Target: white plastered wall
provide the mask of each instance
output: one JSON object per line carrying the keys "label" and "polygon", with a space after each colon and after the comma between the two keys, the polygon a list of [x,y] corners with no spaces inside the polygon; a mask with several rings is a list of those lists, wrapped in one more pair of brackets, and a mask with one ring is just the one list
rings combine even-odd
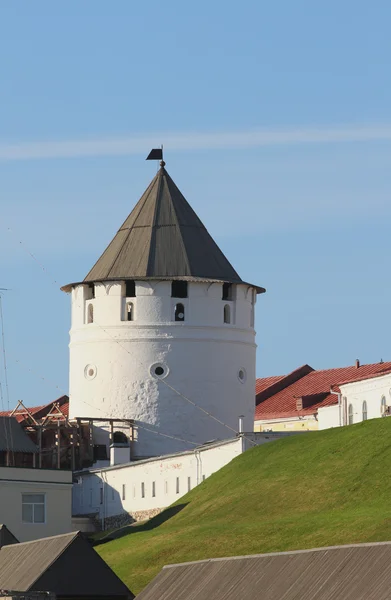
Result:
{"label": "white plastered wall", "polygon": [[374,377],[340,386],[343,402],[346,406],[345,410],[347,416],[349,404],[353,406],[353,423],[359,422],[363,420],[363,402],[366,401],[367,405],[367,418],[369,419],[382,417],[382,399],[384,396],[386,405],[391,405],[391,373],[380,377]]}
{"label": "white plastered wall", "polygon": [[[188,283],[188,298],[182,299],[171,298],[171,281],[152,282],[136,281],[136,298],[125,298],[125,285],[120,282],[95,284],[95,298],[91,298],[91,289],[86,285],[76,286],[72,292],[72,326],[70,334],[70,417],[122,418],[135,419],[139,424],[162,433],[186,440],[181,442],[139,429],[134,447],[135,455],[141,457],[177,452],[191,447],[190,442],[199,444],[212,439],[224,439],[238,430],[238,415],[244,415],[244,430],[253,430],[255,375],[255,333],[253,325],[254,288],[246,285],[234,286],[233,301],[222,301],[222,283]],[[185,322],[174,322],[174,315],[176,303],[183,303],[185,310]],[[150,374],[155,364],[162,364],[168,373],[163,381]],[[181,394],[229,426],[221,425],[185,399]],[[126,321],[126,304],[132,301],[134,321]],[[231,323],[224,324],[224,304],[231,306]],[[88,325],[88,306],[93,305],[94,322]],[[244,381],[240,381],[239,370],[245,373]]]}

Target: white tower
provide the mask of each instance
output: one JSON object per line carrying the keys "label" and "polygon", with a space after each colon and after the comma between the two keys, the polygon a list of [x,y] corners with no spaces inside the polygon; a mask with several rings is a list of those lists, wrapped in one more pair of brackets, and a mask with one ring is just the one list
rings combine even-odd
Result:
{"label": "white tower", "polygon": [[[218,247],[166,171],[163,162],[159,171],[107,248],[82,282],[70,284],[62,289],[72,292],[72,323],[70,333],[70,418],[116,418],[133,419],[138,426],[134,452],[135,457],[147,457],[191,448],[190,442],[201,444],[209,440],[230,438],[238,430],[238,415],[244,415],[244,431],[253,431],[255,380],[255,354],[254,307],[257,293],[265,292],[263,288],[243,282]],[[200,409],[204,410],[232,429],[226,427]]]}

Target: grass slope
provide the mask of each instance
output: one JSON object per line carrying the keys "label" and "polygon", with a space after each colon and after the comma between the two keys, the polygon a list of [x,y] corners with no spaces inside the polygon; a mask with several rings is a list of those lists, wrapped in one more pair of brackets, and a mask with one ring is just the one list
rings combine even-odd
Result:
{"label": "grass slope", "polygon": [[159,571],[163,565],[207,558],[268,552],[361,542],[391,540],[391,476],[388,468],[391,463],[391,418],[374,420],[348,427],[311,433],[278,441],[247,451],[179,500],[177,504],[186,506],[169,519],[172,508],[142,526],[128,528],[131,532],[125,536],[97,547],[99,553],[134,593],[138,593]]}

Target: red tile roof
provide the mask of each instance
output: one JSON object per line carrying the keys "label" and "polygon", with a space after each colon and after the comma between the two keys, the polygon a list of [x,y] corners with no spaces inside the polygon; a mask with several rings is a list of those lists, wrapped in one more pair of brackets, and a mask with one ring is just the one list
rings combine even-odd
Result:
{"label": "red tile roof", "polygon": [[[69,397],[65,395],[45,405],[41,405],[33,407],[26,407],[31,414],[37,419],[41,419],[47,415],[53,407],[54,403],[58,403],[60,407],[61,411],[65,416],[69,416]],[[14,412],[13,415],[18,422],[22,422],[26,419],[26,414],[25,410],[21,408]],[[0,416],[10,416],[13,411],[6,411],[0,412]]]}
{"label": "red tile roof", "polygon": [[262,391],[263,391],[269,387],[273,384],[279,381],[285,377],[286,376],[282,375],[280,376],[273,376],[264,378],[260,378],[256,379],[256,395]]}
{"label": "red tile roof", "polygon": [[[371,376],[379,376],[391,370],[391,362],[339,368],[315,371],[310,372],[291,384],[264,399],[261,399],[255,410],[255,420],[266,420],[287,417],[302,416],[317,413],[319,408],[332,405],[338,403],[338,397],[330,392],[332,385],[334,391],[338,391],[338,385],[344,382],[360,379],[365,379]],[[303,401],[303,409],[297,411],[297,400],[301,398],[305,399],[311,396],[322,393],[326,395],[318,402],[315,395],[312,404]]]}

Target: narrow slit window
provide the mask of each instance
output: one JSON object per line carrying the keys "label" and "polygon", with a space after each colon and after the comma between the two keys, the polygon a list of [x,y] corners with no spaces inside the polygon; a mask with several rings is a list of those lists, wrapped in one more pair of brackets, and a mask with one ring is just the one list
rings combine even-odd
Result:
{"label": "narrow slit window", "polygon": [[348,409],[348,423],[349,425],[353,424],[354,417],[353,416],[353,405],[351,404],[349,404]]}
{"label": "narrow slit window", "polygon": [[188,491],[191,491],[191,477],[188,477]]}
{"label": "narrow slit window", "polygon": [[171,296],[174,298],[187,298],[188,296],[188,283],[185,281],[173,281],[171,285]]}
{"label": "narrow slit window", "polygon": [[362,406],[362,420],[365,421],[367,420],[367,403],[364,399]]}
{"label": "narrow slit window", "polygon": [[224,300],[228,300],[228,301],[232,300],[232,284],[228,283],[224,283],[222,287],[222,299]]}
{"label": "narrow slit window", "polygon": [[144,498],[145,498],[145,484],[143,481],[141,484],[141,497]]}
{"label": "narrow slit window", "polygon": [[126,498],[126,487],[124,483],[122,486],[122,500],[125,500]]}
{"label": "narrow slit window", "polygon": [[155,481],[153,481],[152,484],[152,497],[155,497],[156,495],[156,488]]}
{"label": "narrow slit window", "polygon": [[134,319],[134,307],[132,302],[128,302],[126,305],[126,317],[127,321],[133,321]]}
{"label": "narrow slit window", "polygon": [[91,304],[88,305],[87,314],[87,323],[89,324],[93,323],[94,319],[94,312],[93,305]]}
{"label": "narrow slit window", "polygon": [[135,280],[129,280],[125,282],[125,289],[126,297],[128,298],[137,296],[136,295]]}
{"label": "narrow slit window", "polygon": [[229,324],[231,321],[231,308],[229,305],[225,305],[224,308],[224,323]]}
{"label": "narrow slit window", "polygon": [[89,284],[90,294],[91,292],[91,297],[92,299],[95,298],[95,285],[93,284]]}
{"label": "narrow slit window", "polygon": [[179,494],[180,486],[179,477],[177,477],[176,480],[176,493]]}
{"label": "narrow slit window", "polygon": [[185,312],[184,305],[180,303],[175,306],[175,321],[177,321],[181,322],[185,320]]}

